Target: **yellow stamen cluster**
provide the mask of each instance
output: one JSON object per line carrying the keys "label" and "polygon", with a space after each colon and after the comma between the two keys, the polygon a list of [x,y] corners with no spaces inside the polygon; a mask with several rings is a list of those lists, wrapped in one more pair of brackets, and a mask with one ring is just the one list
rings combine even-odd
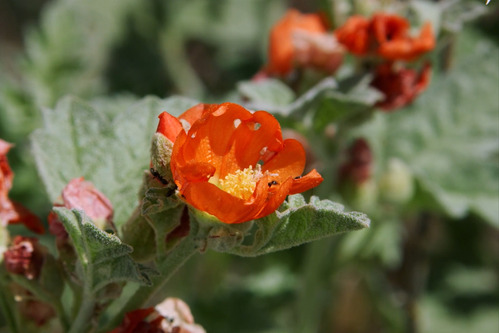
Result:
{"label": "yellow stamen cluster", "polygon": [[258,163],[254,170],[252,166],[250,166],[242,170],[238,170],[234,173],[226,175],[224,179],[219,180],[218,184],[219,188],[232,195],[245,200],[249,199],[253,193],[255,189],[257,183],[259,179],[263,176],[260,165]]}

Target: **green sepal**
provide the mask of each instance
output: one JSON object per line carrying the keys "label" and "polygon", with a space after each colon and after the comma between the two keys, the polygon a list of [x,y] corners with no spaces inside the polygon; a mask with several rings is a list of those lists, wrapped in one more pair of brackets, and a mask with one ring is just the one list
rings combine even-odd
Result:
{"label": "green sepal", "polygon": [[240,245],[243,241],[248,231],[252,228],[253,222],[249,221],[244,223],[234,224],[227,224],[220,221],[215,217],[211,215],[193,208],[189,210],[191,233],[198,244],[200,252],[203,252],[209,249],[219,252],[230,252],[232,248]]}
{"label": "green sepal", "polygon": [[122,243],[120,239],[97,228],[85,214],[83,211],[75,210],[70,210],[60,207],[54,209],[69,235],[73,243],[74,247],[79,259],[80,271],[85,276],[81,279],[86,282],[91,281],[92,292],[96,292],[100,289],[111,283],[123,281],[132,281],[147,285],[150,284],[149,272],[133,261],[129,254],[132,252],[132,247]]}
{"label": "green sepal", "polygon": [[256,256],[286,249],[305,243],[339,233],[361,229],[368,227],[371,221],[365,214],[356,212],[344,212],[342,205],[328,200],[321,200],[313,195],[308,204],[302,195],[297,194],[288,197],[288,200],[283,203],[278,211],[268,216],[254,221],[254,225],[251,234],[245,238],[242,244],[229,249],[225,252],[243,256]]}

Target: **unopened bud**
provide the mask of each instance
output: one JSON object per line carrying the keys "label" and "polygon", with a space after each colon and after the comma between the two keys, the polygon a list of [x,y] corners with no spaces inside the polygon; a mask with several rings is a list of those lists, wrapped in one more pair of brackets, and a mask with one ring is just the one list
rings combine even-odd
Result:
{"label": "unopened bud", "polygon": [[173,148],[173,142],[161,133],[155,133],[152,140],[151,151],[151,162],[152,168],[151,173],[161,182],[165,185],[173,181],[173,178],[170,166],[171,157]]}
{"label": "unopened bud", "polygon": [[395,203],[404,203],[412,198],[414,191],[413,177],[411,172],[405,163],[396,158],[391,158],[388,163],[387,169],[383,174],[379,182],[379,187],[381,196],[384,200]]}

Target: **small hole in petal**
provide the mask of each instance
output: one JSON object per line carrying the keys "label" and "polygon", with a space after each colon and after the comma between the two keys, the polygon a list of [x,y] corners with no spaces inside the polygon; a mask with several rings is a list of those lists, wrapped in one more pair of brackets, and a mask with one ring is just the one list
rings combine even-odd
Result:
{"label": "small hole in petal", "polygon": [[234,122],[234,127],[237,128],[239,128],[237,127],[241,124],[241,120],[239,119],[235,119]]}
{"label": "small hole in petal", "polygon": [[254,126],[254,130],[256,131],[260,129],[261,125],[260,123],[255,123]]}
{"label": "small hole in petal", "polygon": [[194,139],[196,136],[196,132],[195,132],[191,134],[191,138]]}

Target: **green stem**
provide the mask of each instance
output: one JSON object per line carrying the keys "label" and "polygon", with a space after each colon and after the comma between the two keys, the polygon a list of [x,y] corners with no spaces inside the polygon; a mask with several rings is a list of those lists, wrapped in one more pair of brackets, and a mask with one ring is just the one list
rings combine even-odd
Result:
{"label": "green stem", "polygon": [[310,243],[307,248],[304,260],[305,264],[303,268],[302,281],[297,300],[297,322],[295,328],[295,332],[317,332],[320,324],[320,319],[322,312],[322,301],[320,297],[325,283],[324,275],[325,271],[324,268],[331,264],[331,247],[334,243],[334,239],[325,239],[317,242]]}
{"label": "green stem", "polygon": [[160,273],[160,275],[152,278],[152,286],[142,286],[136,289],[132,297],[127,300],[120,297],[114,302],[117,304],[124,304],[113,314],[113,318],[99,331],[104,332],[109,331],[119,324],[127,312],[141,308],[154,305],[154,300],[159,298],[159,301],[166,296],[164,294],[165,289],[164,287],[167,282],[182,265],[194,254],[200,250],[193,236],[190,235],[185,238],[174,248],[158,263],[157,269]]}
{"label": "green stem", "polygon": [[3,286],[0,289],[0,308],[2,312],[2,315],[7,324],[11,333],[19,333],[18,323],[16,319],[16,316],[11,305],[14,302],[9,302],[9,296],[13,296],[8,294],[8,289]]}
{"label": "green stem", "polygon": [[80,306],[78,313],[71,326],[69,333],[89,332],[88,327],[91,323],[91,320],[93,316],[95,308],[95,298],[93,294],[85,292],[84,295],[83,300]]}

